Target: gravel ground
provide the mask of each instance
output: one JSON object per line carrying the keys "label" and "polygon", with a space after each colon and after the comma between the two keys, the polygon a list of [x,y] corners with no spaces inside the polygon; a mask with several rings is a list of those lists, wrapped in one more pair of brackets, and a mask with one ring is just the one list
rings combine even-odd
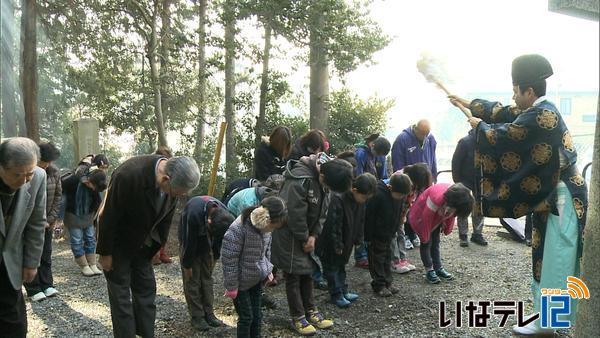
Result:
{"label": "gravel ground", "polygon": [[[394,282],[401,290],[401,294],[385,299],[375,297],[370,289],[370,277],[368,271],[356,268],[349,264],[347,268],[350,288],[360,294],[361,298],[348,309],[340,309],[328,303],[328,293],[316,290],[316,298],[322,312],[335,321],[336,325],[332,330],[322,331],[317,335],[329,337],[500,337],[511,336],[510,326],[516,323],[516,318],[511,317],[505,328],[498,328],[499,321],[493,315],[489,328],[471,329],[454,327],[443,329],[438,327],[439,301],[444,300],[453,307],[456,301],[481,300],[526,300],[526,314],[531,311],[529,284],[531,278],[530,265],[530,249],[522,244],[497,236],[498,227],[486,227],[484,233],[490,244],[487,248],[472,244],[467,248],[459,248],[457,231],[442,239],[442,252],[446,268],[457,277],[454,281],[433,285],[427,285],[417,250],[409,250],[409,256],[418,269],[405,275],[394,275]],[[53,267],[55,287],[62,293],[57,297],[33,304],[27,300],[27,308],[29,319],[29,337],[70,337],[111,336],[110,314],[105,279],[101,276],[87,278],[82,276],[73,260],[68,243],[63,240],[54,242]],[[220,262],[215,269],[215,313],[229,326],[202,334],[195,331],[190,324],[182,289],[180,267],[175,256],[174,263],[155,267],[158,289],[156,331],[156,337],[235,337],[236,315],[230,300],[221,296],[224,292]],[[267,290],[277,301],[279,309],[263,311],[263,337],[286,337],[295,335],[289,328],[284,286],[280,284]],[[176,255],[176,243],[170,243],[168,250],[172,255]],[[176,227],[173,227],[172,240],[176,241]],[[568,337],[572,335],[572,330],[559,334]],[[467,326],[467,317],[463,316],[463,326]]]}

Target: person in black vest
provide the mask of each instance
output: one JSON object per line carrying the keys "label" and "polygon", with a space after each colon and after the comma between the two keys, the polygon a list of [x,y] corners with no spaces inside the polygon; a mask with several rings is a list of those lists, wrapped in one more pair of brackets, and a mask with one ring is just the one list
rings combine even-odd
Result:
{"label": "person in black vest", "polygon": [[[474,190],[476,173],[474,158],[475,146],[475,139],[474,130],[470,130],[468,134],[459,141],[452,158],[452,174],[454,183],[461,183],[472,191]],[[484,246],[489,244],[482,235],[484,218],[480,213],[477,208],[473,208],[471,215],[472,220],[473,232],[471,237],[471,241],[477,244]],[[459,231],[460,247],[467,247],[469,243],[467,238],[468,234],[468,217],[457,217]]]}

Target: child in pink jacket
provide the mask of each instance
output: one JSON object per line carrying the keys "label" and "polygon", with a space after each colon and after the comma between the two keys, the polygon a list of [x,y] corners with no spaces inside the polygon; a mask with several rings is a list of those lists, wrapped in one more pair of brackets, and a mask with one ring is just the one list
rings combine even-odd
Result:
{"label": "child in pink jacket", "polygon": [[420,253],[422,261],[427,271],[426,277],[428,281],[433,284],[439,283],[441,278],[445,280],[452,280],[454,277],[443,268],[440,250],[440,231],[447,235],[452,232],[455,222],[455,216],[466,217],[471,213],[474,200],[469,189],[459,183],[451,185],[450,184],[440,183],[432,186],[421,193],[410,209],[409,219],[411,225],[421,240]]}

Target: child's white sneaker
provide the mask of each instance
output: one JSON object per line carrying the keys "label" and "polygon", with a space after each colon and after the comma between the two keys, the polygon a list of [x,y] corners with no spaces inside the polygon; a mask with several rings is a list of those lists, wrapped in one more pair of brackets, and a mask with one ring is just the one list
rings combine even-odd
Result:
{"label": "child's white sneaker", "polygon": [[59,292],[55,288],[51,287],[50,287],[43,291],[45,297],[52,297],[58,294]]}
{"label": "child's white sneaker", "polygon": [[402,264],[406,264],[406,265],[409,269],[411,271],[415,270],[417,268],[412,264],[411,264],[409,260],[406,258],[400,261]]}
{"label": "child's white sneaker", "polygon": [[409,238],[407,237],[409,236],[405,236],[404,242],[405,246],[406,251],[407,250],[410,250],[414,248],[413,244]]}
{"label": "child's white sneaker", "polygon": [[407,260],[401,260],[396,264],[392,265],[391,270],[396,273],[403,274],[408,272],[411,271]]}
{"label": "child's white sneaker", "polygon": [[46,297],[44,293],[43,292],[39,292],[31,296],[31,301],[36,302],[38,302],[46,299]]}
{"label": "child's white sneaker", "polygon": [[[514,325],[512,329],[513,333],[517,335],[530,336],[554,336],[554,329],[546,329],[540,328],[537,324],[538,320],[532,322],[522,327]],[[532,316],[528,316],[529,319]]]}

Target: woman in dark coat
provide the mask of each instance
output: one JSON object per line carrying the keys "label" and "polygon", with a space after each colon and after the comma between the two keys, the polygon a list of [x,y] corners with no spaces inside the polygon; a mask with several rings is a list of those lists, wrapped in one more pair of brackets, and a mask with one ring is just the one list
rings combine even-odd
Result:
{"label": "woman in dark coat", "polygon": [[286,162],[291,152],[292,135],[289,128],[283,126],[279,126],[274,129],[269,137],[263,137],[261,144],[255,149],[254,167],[255,173],[254,178],[260,181],[264,181],[270,176],[274,174],[283,174]]}
{"label": "woman in dark coat", "polygon": [[326,138],[325,134],[320,130],[316,129],[312,129],[306,133],[300,138],[296,141],[292,150],[289,160],[298,160],[304,156],[308,156],[322,152],[327,152],[329,149],[329,143]]}

